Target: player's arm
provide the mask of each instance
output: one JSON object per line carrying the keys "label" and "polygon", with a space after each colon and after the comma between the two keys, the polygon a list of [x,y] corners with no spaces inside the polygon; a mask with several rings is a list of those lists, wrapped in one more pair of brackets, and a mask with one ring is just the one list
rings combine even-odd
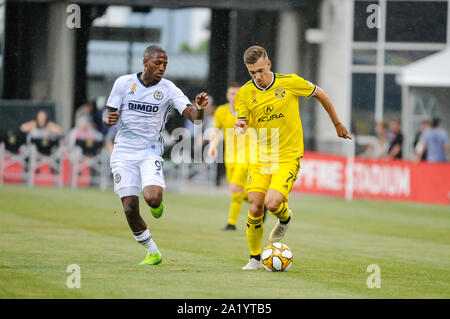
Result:
{"label": "player's arm", "polygon": [[335,127],[338,136],[347,139],[352,139],[346,127],[341,123],[333,105],[330,98],[324,90],[317,86],[316,85],[316,89],[313,95],[322,105],[329,115],[330,118]]}
{"label": "player's arm", "polygon": [[102,122],[106,127],[110,127],[116,124],[120,114],[119,110],[122,104],[124,96],[124,77],[122,76],[117,79],[114,84],[109,97],[106,104],[106,109],[102,115]]}
{"label": "player's arm", "polygon": [[235,107],[237,120],[234,124],[236,133],[239,134],[245,133],[248,128],[249,120],[249,109],[247,104],[241,91],[242,90],[239,90],[236,95],[235,102]]}
{"label": "player's arm", "polygon": [[102,119],[104,125],[108,127],[110,127],[116,124],[118,119],[120,115],[120,113],[117,108],[107,107],[105,111],[103,112]]}
{"label": "player's arm", "polygon": [[183,116],[193,122],[196,120],[203,120],[204,114],[204,109],[208,103],[208,97],[207,93],[203,92],[197,95],[195,99],[196,105],[197,106],[193,106],[191,105],[187,107],[186,107],[182,114]]}

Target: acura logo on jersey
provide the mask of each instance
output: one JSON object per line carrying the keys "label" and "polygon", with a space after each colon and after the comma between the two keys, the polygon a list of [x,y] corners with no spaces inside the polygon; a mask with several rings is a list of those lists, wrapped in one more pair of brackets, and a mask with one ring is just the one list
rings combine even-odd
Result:
{"label": "acura logo on jersey", "polygon": [[143,113],[154,113],[158,111],[159,110],[159,106],[157,105],[153,105],[145,103],[130,101],[128,104],[130,110],[132,110]]}
{"label": "acura logo on jersey", "polygon": [[156,91],[155,91],[153,95],[155,99],[159,101],[163,99],[164,96],[162,92],[158,90]]}
{"label": "acura logo on jersey", "polygon": [[274,108],[273,105],[266,105],[265,107],[264,105],[263,111],[265,115],[269,114],[269,113],[273,112]]}
{"label": "acura logo on jersey", "polygon": [[258,123],[262,122],[266,122],[270,121],[274,119],[284,118],[283,112],[278,114],[274,114],[262,116],[263,117],[258,118]]}
{"label": "acura logo on jersey", "polygon": [[274,106],[270,104],[265,106],[264,106],[263,110],[264,114],[262,117],[258,118],[258,123],[263,122],[271,121],[271,120],[280,118],[284,117],[283,113],[275,114],[269,114],[272,113],[274,110]]}

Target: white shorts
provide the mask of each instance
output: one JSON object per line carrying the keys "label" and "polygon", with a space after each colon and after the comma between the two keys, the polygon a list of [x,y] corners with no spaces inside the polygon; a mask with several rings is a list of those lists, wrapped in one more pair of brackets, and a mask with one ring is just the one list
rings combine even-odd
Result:
{"label": "white shorts", "polygon": [[121,158],[118,156],[111,156],[110,166],[112,170],[114,183],[114,192],[121,198],[127,196],[138,196],[145,186],[159,186],[165,189],[165,183],[163,171],[163,160],[161,156],[147,153],[144,159],[140,159],[142,154],[134,154],[137,155],[134,160]]}

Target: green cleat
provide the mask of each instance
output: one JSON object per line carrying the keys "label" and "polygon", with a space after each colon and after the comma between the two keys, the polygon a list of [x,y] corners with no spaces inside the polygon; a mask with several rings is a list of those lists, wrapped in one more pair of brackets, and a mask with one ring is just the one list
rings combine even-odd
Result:
{"label": "green cleat", "polygon": [[160,218],[162,216],[164,209],[162,202],[159,207],[155,208],[150,207],[150,211],[154,218]]}
{"label": "green cleat", "polygon": [[156,265],[162,262],[162,254],[160,253],[155,253],[151,254],[147,254],[147,255],[139,265]]}

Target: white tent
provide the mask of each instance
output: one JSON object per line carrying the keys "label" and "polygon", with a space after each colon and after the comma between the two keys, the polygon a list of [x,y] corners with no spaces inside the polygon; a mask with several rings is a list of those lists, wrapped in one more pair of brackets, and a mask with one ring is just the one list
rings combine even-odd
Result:
{"label": "white tent", "polygon": [[412,63],[402,68],[401,72],[396,78],[397,83],[402,86],[417,87],[450,87],[450,46],[446,49],[434,54]]}
{"label": "white tent", "polygon": [[413,154],[412,143],[421,121],[432,117],[439,116],[443,121],[443,127],[449,130],[450,124],[450,46],[446,49],[410,64],[404,67],[396,77],[396,81],[402,88],[402,124],[404,136],[403,147],[403,154],[404,158],[413,158]]}

